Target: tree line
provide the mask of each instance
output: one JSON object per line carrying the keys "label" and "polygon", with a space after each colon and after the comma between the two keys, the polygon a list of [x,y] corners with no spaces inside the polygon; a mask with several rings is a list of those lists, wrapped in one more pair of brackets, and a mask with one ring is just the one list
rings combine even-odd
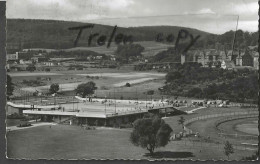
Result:
{"label": "tree line", "polygon": [[226,99],[237,102],[258,102],[258,88],[259,90],[257,72],[252,70],[246,69],[236,71],[234,70],[226,70],[219,68],[208,68],[202,67],[197,63],[185,63],[184,65],[180,65],[167,73],[166,78],[166,84],[164,88],[165,93],[170,94],[191,97],[211,99]]}

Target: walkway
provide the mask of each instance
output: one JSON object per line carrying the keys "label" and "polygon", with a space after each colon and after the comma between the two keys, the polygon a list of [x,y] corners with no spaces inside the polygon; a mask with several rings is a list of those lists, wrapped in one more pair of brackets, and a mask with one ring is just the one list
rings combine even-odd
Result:
{"label": "walkway", "polygon": [[24,127],[11,126],[6,128],[7,132],[12,131],[26,129],[40,126],[55,125],[57,124],[55,123],[48,123],[42,122],[44,123],[40,123],[32,124],[32,126]]}
{"label": "walkway", "polygon": [[200,108],[196,108],[189,111],[184,111],[188,114],[190,114],[194,112],[194,111],[198,111],[196,110],[207,108],[205,107],[198,107]]}

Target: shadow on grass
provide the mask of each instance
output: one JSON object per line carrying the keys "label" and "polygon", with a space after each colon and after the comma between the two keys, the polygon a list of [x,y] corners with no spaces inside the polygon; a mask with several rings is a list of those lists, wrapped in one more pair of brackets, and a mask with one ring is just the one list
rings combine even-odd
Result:
{"label": "shadow on grass", "polygon": [[162,158],[185,158],[194,157],[193,153],[191,152],[176,152],[166,151],[162,151],[160,152],[155,152],[151,155],[150,153],[147,153],[143,156],[147,157],[159,159]]}

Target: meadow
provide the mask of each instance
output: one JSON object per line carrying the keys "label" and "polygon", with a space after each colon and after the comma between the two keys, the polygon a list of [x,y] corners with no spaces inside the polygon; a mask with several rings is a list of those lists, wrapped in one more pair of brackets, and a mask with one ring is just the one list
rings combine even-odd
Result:
{"label": "meadow", "polygon": [[[155,149],[155,153],[153,157],[148,156],[146,149],[136,147],[130,142],[129,137],[132,129],[122,129],[100,128],[93,130],[85,130],[77,126],[61,125],[54,125],[50,127],[48,126],[43,126],[8,132],[7,135],[7,154],[8,158],[23,159],[146,159],[153,160],[157,159],[170,160],[178,160],[182,159],[184,160],[191,159],[195,160],[222,159],[226,159],[225,154],[224,156],[222,145],[218,150],[213,147],[199,147],[186,144],[182,141],[171,141],[166,147]],[[251,155],[253,151],[244,151],[238,150],[229,158],[232,160],[240,160],[242,157]]]}

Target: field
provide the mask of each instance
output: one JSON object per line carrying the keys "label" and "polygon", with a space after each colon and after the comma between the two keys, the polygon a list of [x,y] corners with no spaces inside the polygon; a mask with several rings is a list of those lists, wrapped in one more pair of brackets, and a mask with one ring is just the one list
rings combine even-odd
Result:
{"label": "field", "polygon": [[[157,42],[153,41],[140,41],[138,42],[134,42],[134,44],[139,44],[145,48],[144,52],[142,54],[145,56],[153,56],[160,52],[164,50],[166,50],[170,47],[174,47],[174,45],[172,43],[171,45]],[[113,41],[108,49],[106,46],[92,47],[79,47],[67,49],[64,49],[64,51],[69,51],[86,50],[93,51],[101,54],[114,55],[115,50],[116,51],[117,46]]]}
{"label": "field", "polygon": [[[158,94],[158,88],[163,86],[165,74],[164,73],[150,72],[137,72],[131,71],[124,69],[116,70],[118,69],[89,69],[82,71],[59,71],[51,73],[37,72],[30,73],[28,72],[14,73],[10,73],[16,88],[14,95],[20,95],[22,91],[29,92],[33,92],[37,91],[46,93],[49,89],[51,84],[58,83],[60,87],[59,91],[64,93],[66,95],[75,95],[74,90],[79,84],[84,83],[90,81],[94,81],[98,88],[95,94],[99,97],[103,97],[108,96],[113,94],[116,98],[121,98],[122,94],[126,98],[131,98],[136,97],[136,93],[138,90],[138,95],[142,95],[143,98],[145,98],[144,92],[146,92],[151,89],[155,91],[155,94]],[[24,83],[24,81],[33,80],[37,80],[44,84],[41,86],[29,86]],[[130,83],[131,87],[125,87],[125,83]]]}
{"label": "field", "polygon": [[[163,77],[166,74],[151,74],[135,73],[135,75],[130,74],[129,77],[127,73],[126,73],[121,76],[122,73],[117,73],[120,75],[112,76],[105,75],[99,74],[100,75],[96,74],[98,76],[95,76],[91,74],[86,74],[85,77],[82,74],[78,75],[80,77],[75,76],[71,79],[77,82],[61,83],[62,77],[60,80],[57,79],[57,82],[60,82],[59,84],[60,84],[61,91],[71,91],[75,89],[78,85],[87,81],[86,76],[90,77],[94,77],[96,79],[90,79],[96,83],[98,87],[106,86],[107,88],[112,87],[121,87],[125,86],[126,83],[130,83],[132,85],[141,83],[154,80],[154,79]],[[33,91],[37,90],[41,92],[47,92],[50,87],[50,85],[44,85],[46,86],[32,87],[25,87],[21,88],[22,90],[30,92],[35,92]],[[69,81],[68,76],[70,75],[63,75],[64,79],[64,81]],[[142,78],[142,77],[146,77],[147,78]],[[56,82],[54,79],[53,82]]]}
{"label": "field", "polygon": [[[171,141],[166,147],[157,149],[154,157],[146,156],[147,151],[139,147],[135,147],[129,140],[129,137],[131,130],[117,129],[105,129],[103,128],[95,130],[84,130],[76,126],[56,125],[51,127],[47,126],[44,126],[16,131],[7,132],[7,154],[8,158],[31,159],[109,159],[168,159],[172,160],[183,159],[201,159],[205,160],[210,159],[226,159],[221,149],[212,150],[211,148],[201,147],[200,148],[189,145],[180,144],[179,141]],[[239,159],[244,156],[252,154],[252,152],[241,151],[237,151],[230,159]]]}
{"label": "field", "polygon": [[38,76],[48,76],[63,75],[58,73],[43,72],[24,72],[20,73],[16,72],[11,72],[13,73],[7,73],[12,77],[26,77],[30,76],[29,77],[33,76],[37,77]]}
{"label": "field", "polygon": [[[170,47],[174,47],[174,45],[172,44],[167,44],[159,42],[153,41],[140,41],[132,43],[135,44],[139,44],[145,48],[145,50],[141,53],[145,56],[153,56],[162,51],[166,50]],[[109,48],[108,48],[105,46],[87,47],[79,47],[64,49],[62,49],[60,50],[68,52],[73,51],[92,51],[100,54],[113,55],[114,55],[117,48],[117,45],[113,42],[111,42],[111,44]],[[57,51],[53,49],[45,49],[43,48],[39,50],[45,50],[48,52],[53,51]],[[31,49],[34,50],[38,50],[40,49],[34,48]]]}
{"label": "field", "polygon": [[248,134],[259,135],[258,126],[257,128],[258,124],[258,120],[247,120],[249,121],[237,124],[236,125],[235,127],[237,131],[242,132]]}

